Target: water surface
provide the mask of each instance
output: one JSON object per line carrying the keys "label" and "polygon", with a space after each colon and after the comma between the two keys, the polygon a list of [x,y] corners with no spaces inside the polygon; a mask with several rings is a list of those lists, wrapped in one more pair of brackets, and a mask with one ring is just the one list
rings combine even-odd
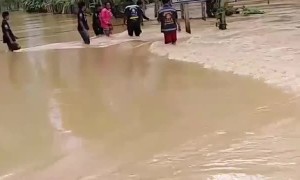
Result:
{"label": "water surface", "polygon": [[[298,97],[284,93],[261,82],[227,73],[206,70],[197,64],[173,61],[148,53],[149,44],[141,45],[141,42],[128,42],[106,48],[86,48],[13,53],[5,53],[5,47],[1,46],[0,75],[0,179],[49,180],[57,179],[72,180],[81,180],[172,179],[192,180],[211,179],[299,179],[300,148],[298,144],[300,135],[299,112],[300,105]],[[68,41],[80,40],[74,19],[69,16],[31,15],[19,14],[12,25],[17,35],[21,37],[20,42],[25,47]]]}

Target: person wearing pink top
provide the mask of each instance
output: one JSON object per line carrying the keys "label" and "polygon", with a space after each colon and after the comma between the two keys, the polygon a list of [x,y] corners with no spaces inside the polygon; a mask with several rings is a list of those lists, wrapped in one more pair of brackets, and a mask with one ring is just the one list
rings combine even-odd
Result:
{"label": "person wearing pink top", "polygon": [[110,36],[111,33],[112,35],[112,21],[113,15],[111,11],[111,6],[109,2],[108,1],[105,5],[105,6],[101,11],[99,19],[100,18],[101,25],[103,29],[104,33],[106,36]]}

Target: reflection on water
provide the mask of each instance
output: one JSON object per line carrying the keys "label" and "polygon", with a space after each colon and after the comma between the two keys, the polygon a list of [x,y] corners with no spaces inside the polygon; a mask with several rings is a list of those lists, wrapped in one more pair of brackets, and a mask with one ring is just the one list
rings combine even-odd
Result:
{"label": "reflection on water", "polygon": [[[75,15],[63,15],[41,14],[27,14],[20,12],[12,12],[10,19],[10,24],[13,31],[20,39],[18,41],[22,47],[30,47],[52,43],[64,42],[73,41],[80,41],[81,39],[79,34],[77,31],[77,21]],[[115,20],[114,24],[118,25],[114,27],[114,33],[117,33],[123,31],[125,27],[120,25],[121,20]],[[7,47],[3,45],[1,40],[0,49],[0,53],[4,53]],[[90,35],[94,36],[91,24],[90,25]],[[90,16],[88,18],[89,22],[91,22]]]}
{"label": "reflection on water", "polygon": [[[0,179],[51,180],[55,179],[74,180],[90,180],[163,179],[181,180],[190,179],[299,179],[299,166],[300,158],[298,140],[300,136],[299,129],[299,98],[281,92],[256,81],[226,73],[205,70],[196,64],[171,61],[149,54],[147,44],[140,46],[140,42],[130,42],[106,48],[91,48],[39,51],[35,52],[7,53],[1,51],[0,70]],[[69,40],[79,37],[74,26],[74,20],[69,16],[31,15],[19,14],[13,26],[19,34],[37,36],[32,39],[28,38],[21,39],[21,43],[27,46]],[[67,36],[62,32],[60,23],[71,29]]]}
{"label": "reflection on water", "polygon": [[[138,43],[128,43],[103,49],[90,49],[32,52],[30,56],[18,53],[1,62],[2,71],[1,80],[0,122],[1,159],[0,163],[1,175],[13,173],[9,179],[161,179],[200,179],[245,178],[263,179],[270,177],[281,179],[288,172],[289,177],[294,178],[299,175],[296,171],[299,161],[299,148],[296,144],[299,136],[297,132],[299,113],[299,100],[268,87],[261,83],[229,74],[204,70],[197,65],[168,61],[146,53],[147,46],[131,49]],[[117,49],[119,53],[113,53]]]}

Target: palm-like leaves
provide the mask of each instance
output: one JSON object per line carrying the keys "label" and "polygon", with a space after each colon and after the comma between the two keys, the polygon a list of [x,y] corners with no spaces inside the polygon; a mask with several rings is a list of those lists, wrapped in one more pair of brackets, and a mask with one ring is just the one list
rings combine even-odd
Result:
{"label": "palm-like leaves", "polygon": [[27,12],[45,12],[62,13],[71,12],[71,7],[77,3],[77,0],[21,0],[24,8]]}
{"label": "palm-like leaves", "polygon": [[0,0],[0,13],[2,9],[3,11],[4,9],[7,10],[19,9],[20,1],[21,0]]}
{"label": "palm-like leaves", "polygon": [[[26,12],[50,12],[58,14],[71,13],[72,13],[74,8],[80,0],[0,0],[0,7],[11,7],[11,5],[19,7],[19,3],[21,5]],[[107,0],[82,0],[87,3],[87,7],[89,7],[89,4],[98,4],[98,3],[106,1]],[[115,5],[121,6],[126,0],[111,0],[109,1],[113,1]]]}

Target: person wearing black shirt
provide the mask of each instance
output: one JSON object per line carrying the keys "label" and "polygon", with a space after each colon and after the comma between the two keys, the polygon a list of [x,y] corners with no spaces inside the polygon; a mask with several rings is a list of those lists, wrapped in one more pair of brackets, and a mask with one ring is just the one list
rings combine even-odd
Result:
{"label": "person wearing black shirt", "polygon": [[143,11],[138,5],[134,5],[133,1],[128,1],[129,3],[129,5],[125,7],[125,11],[124,24],[127,24],[127,28],[128,34],[129,36],[133,36],[134,33],[136,37],[137,36],[140,36],[141,32],[142,34],[141,26],[142,20],[143,18],[147,20],[149,20],[149,18],[145,16],[144,12]]}
{"label": "person wearing black shirt", "polygon": [[208,17],[210,18],[214,18],[215,16],[214,8],[215,0],[207,0],[206,3],[206,12]]}
{"label": "person wearing black shirt", "polygon": [[84,15],[85,3],[83,2],[79,2],[78,5],[79,10],[78,11],[78,26],[77,28],[85,44],[90,44],[90,39],[89,34],[88,32],[89,28],[85,14]]}
{"label": "person wearing black shirt", "polygon": [[2,15],[3,19],[1,27],[2,27],[3,39],[3,43],[6,43],[10,51],[19,50],[21,48],[16,42],[17,37],[14,35],[8,23],[9,17],[9,12],[6,11],[2,13]]}
{"label": "person wearing black shirt", "polygon": [[101,35],[103,35],[104,34],[103,29],[101,26],[100,20],[99,17],[102,7],[101,9],[101,5],[96,5],[95,10],[95,12],[93,14],[93,29],[95,33],[96,36]]}
{"label": "person wearing black shirt", "polygon": [[[142,0],[138,0],[137,3],[137,4],[143,12],[144,16],[146,16],[145,13],[144,9],[143,8],[143,4]],[[141,26],[145,25],[143,24],[143,20],[144,18],[139,19],[141,20]]]}

